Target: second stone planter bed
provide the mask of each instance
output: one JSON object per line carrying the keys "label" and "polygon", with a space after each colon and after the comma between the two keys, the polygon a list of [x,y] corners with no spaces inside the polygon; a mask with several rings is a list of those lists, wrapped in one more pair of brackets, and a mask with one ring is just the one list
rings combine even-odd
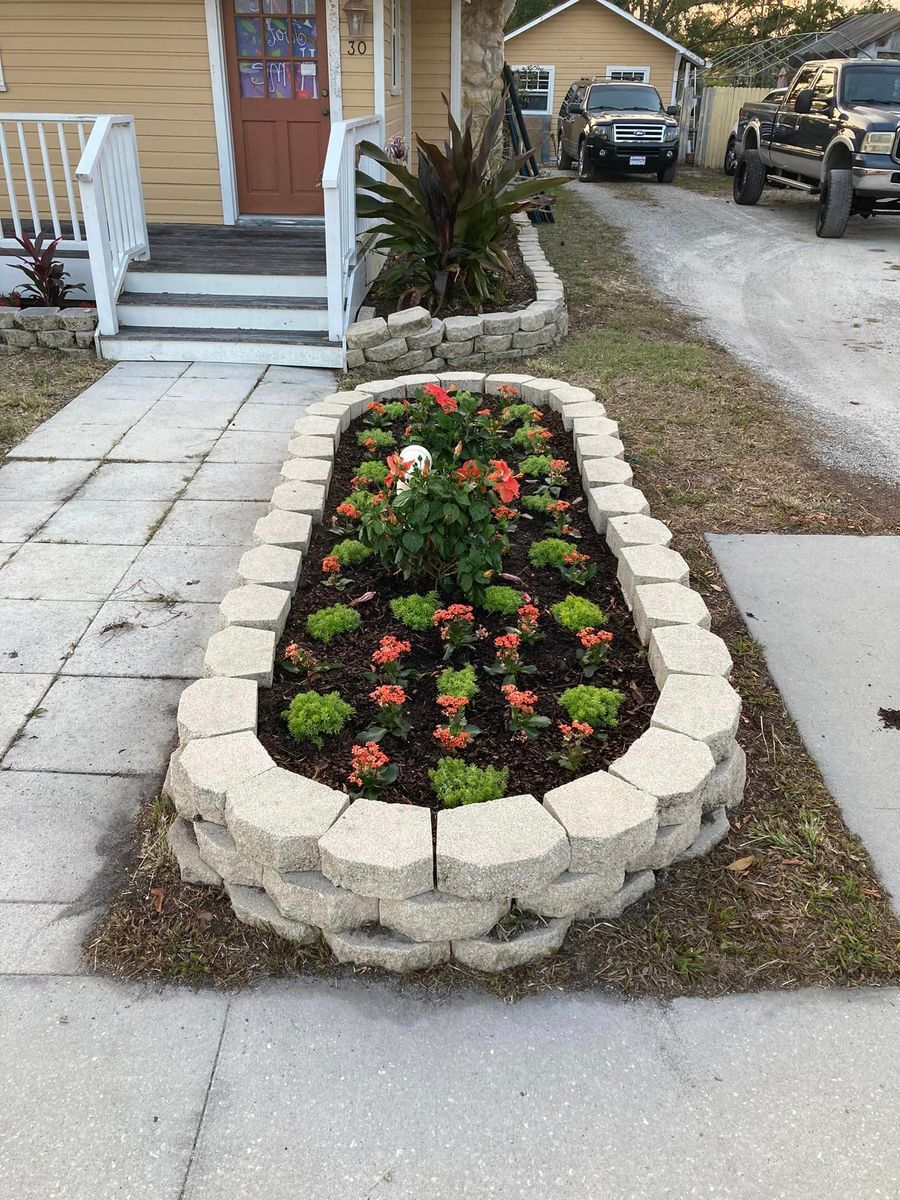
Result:
{"label": "second stone planter bed", "polygon": [[[700,596],[687,586],[685,562],[669,549],[670,531],[649,515],[645,497],[633,486],[621,443],[593,394],[556,380],[454,372],[373,382],[311,406],[299,424],[270,512],[256,527],[257,544],[241,561],[239,586],[222,601],[222,630],[209,641],[205,678],[187,687],[178,712],[179,746],[173,755],[166,788],[179,814],[169,834],[184,880],[226,887],[237,917],[303,944],[324,937],[338,960],[408,971],[450,959],[484,970],[505,969],[559,948],[572,919],[614,917],[654,886],[655,871],[712,847],[728,829],[727,811],[741,800],[744,776],[744,756],[735,740],[741,702],[727,680],[731,665],[726,646],[709,629],[709,614]],[[404,399],[429,381],[494,396],[505,385],[535,407],[551,406],[570,430],[592,521],[617,559],[619,580],[660,692],[648,729],[607,767],[552,788],[540,797],[527,793],[432,814],[426,807],[349,798],[344,792],[278,766],[256,737],[258,688],[271,686],[274,656],[314,523],[322,518],[336,445],[373,399]],[[526,919],[517,927],[505,919],[512,905]]]}

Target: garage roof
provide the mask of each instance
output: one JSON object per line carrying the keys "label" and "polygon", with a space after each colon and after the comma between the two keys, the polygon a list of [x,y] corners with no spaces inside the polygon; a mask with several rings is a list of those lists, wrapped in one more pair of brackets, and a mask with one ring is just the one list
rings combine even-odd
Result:
{"label": "garage roof", "polygon": [[[600,5],[668,45],[680,53],[691,62],[698,66],[706,66],[706,61],[689,50],[685,47],[616,5],[609,0],[594,0]],[[528,22],[504,37],[508,41],[520,34],[550,19],[560,12],[571,7],[581,0],[566,0],[541,16]]]}

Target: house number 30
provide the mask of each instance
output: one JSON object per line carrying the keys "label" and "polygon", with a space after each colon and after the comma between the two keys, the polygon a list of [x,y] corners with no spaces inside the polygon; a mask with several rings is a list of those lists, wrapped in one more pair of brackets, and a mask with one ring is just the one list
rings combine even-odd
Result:
{"label": "house number 30", "polygon": [[351,56],[367,54],[367,42],[362,40],[356,41],[351,40],[348,44],[348,54]]}

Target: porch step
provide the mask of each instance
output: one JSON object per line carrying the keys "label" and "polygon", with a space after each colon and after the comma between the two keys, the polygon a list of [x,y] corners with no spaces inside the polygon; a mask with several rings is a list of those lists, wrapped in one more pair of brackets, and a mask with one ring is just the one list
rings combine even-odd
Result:
{"label": "porch step", "polygon": [[189,329],[182,327],[153,327],[131,326],[122,324],[116,336],[101,336],[100,341],[101,356],[105,358],[127,361],[199,361],[344,368],[344,353],[340,344],[329,341],[326,333],[314,331],[270,330],[263,331],[222,327]]}
{"label": "porch step", "polygon": [[288,297],[265,294],[241,296],[234,295],[127,291],[120,294],[117,307],[120,324],[131,327],[152,328],[178,328],[189,331],[212,329],[272,331],[325,331],[328,326],[327,306],[321,298],[312,296]]}
{"label": "porch step", "polygon": [[168,294],[184,296],[206,295],[211,296],[256,297],[270,295],[274,289],[282,299],[315,298],[325,299],[327,293],[327,282],[325,274],[277,274],[169,269],[156,269],[152,262],[131,264],[125,275],[124,290],[131,295]]}

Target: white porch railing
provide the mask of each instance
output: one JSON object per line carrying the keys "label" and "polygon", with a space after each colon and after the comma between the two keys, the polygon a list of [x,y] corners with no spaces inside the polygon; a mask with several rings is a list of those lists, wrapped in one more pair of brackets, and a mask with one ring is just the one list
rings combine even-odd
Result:
{"label": "white porch railing", "polygon": [[[332,125],[322,180],[324,199],[329,339],[333,341],[343,341],[347,327],[374,276],[376,258],[367,242],[366,231],[374,222],[357,216],[355,175],[358,162],[358,146],[365,139],[381,145],[383,138],[382,118],[372,115],[339,122]],[[376,164],[369,164],[370,174],[379,173]]]}
{"label": "white porch railing", "polygon": [[133,117],[104,115],[97,118],[76,172],[80,189],[98,316],[98,329],[101,334],[113,335],[118,331],[116,303],[129,264],[133,259],[149,259],[149,241],[140,174],[134,121]]}
{"label": "white porch railing", "polygon": [[0,248],[20,250],[15,237],[44,233],[60,239],[59,252],[87,250],[98,313],[98,328],[103,335],[118,332],[115,305],[130,260],[150,257],[133,118],[129,116],[58,114],[0,114],[0,164],[3,182],[0,188]]}

